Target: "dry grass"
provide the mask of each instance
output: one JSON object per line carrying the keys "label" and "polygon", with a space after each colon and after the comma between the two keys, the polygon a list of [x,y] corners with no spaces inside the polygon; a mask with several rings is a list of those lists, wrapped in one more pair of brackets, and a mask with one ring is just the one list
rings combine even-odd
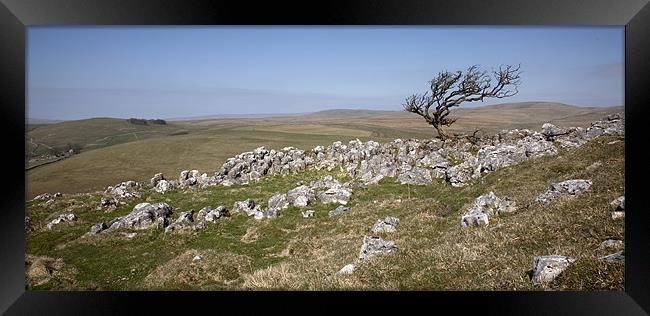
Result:
{"label": "dry grass", "polygon": [[76,273],[75,269],[66,265],[60,257],[56,259],[48,257],[27,255],[25,259],[26,271],[26,285],[27,289],[40,288],[48,288],[48,286],[55,286],[59,289],[70,289],[74,287],[75,283],[74,277]]}
{"label": "dry grass", "polygon": [[[172,289],[199,288],[208,288],[212,289],[225,287],[242,282],[241,275],[244,272],[250,270],[251,259],[246,256],[212,250],[188,250],[153,270],[144,280],[144,286],[148,289]],[[192,260],[196,256],[200,256],[201,260]]]}

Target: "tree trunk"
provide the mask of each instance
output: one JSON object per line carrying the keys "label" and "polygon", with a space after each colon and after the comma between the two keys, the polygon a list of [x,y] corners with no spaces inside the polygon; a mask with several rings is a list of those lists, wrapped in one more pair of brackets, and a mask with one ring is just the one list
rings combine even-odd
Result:
{"label": "tree trunk", "polygon": [[443,131],[441,126],[435,125],[434,126],[436,129],[440,139],[444,141],[445,140],[448,138],[448,135]]}

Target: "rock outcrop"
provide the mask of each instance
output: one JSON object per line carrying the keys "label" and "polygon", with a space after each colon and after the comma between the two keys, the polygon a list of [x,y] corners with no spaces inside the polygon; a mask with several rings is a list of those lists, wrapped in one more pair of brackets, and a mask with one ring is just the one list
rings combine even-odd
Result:
{"label": "rock outcrop", "polygon": [[[357,139],[346,143],[338,141],[328,146],[317,146],[308,151],[292,147],[287,147],[277,150],[260,147],[228,159],[211,177],[194,169],[182,171],[178,181],[179,187],[198,186],[246,184],[268,175],[293,173],[309,170],[326,170],[331,171],[337,168],[348,176],[367,184],[375,184],[386,177],[393,178],[401,184],[422,185],[430,184],[434,178],[439,178],[456,187],[461,187],[484,174],[536,157],[557,154],[556,144],[561,147],[573,148],[581,146],[591,139],[604,135],[624,135],[624,117],[622,113],[609,116],[593,123],[589,128],[561,128],[549,123],[543,124],[541,133],[525,129],[504,130],[491,137],[486,137],[472,143],[467,140],[452,139],[444,141],[437,140],[399,139],[383,144],[373,141],[363,142]],[[302,197],[298,204],[304,207],[304,201]]]}

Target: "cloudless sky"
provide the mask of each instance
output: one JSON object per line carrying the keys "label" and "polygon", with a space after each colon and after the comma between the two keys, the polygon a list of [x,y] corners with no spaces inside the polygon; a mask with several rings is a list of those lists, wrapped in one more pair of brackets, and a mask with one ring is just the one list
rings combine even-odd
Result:
{"label": "cloudless sky", "polygon": [[95,117],[119,117],[166,118],[224,114],[299,113],[338,108],[401,110],[403,101],[409,94],[425,92],[431,79],[441,70],[457,71],[476,63],[488,70],[503,64],[521,64],[522,83],[516,96],[505,99],[492,99],[463,106],[471,106],[524,101],[549,101],[581,106],[623,106],[624,86],[624,27],[271,27],[29,27],[27,35],[27,117],[43,119],[75,119]]}

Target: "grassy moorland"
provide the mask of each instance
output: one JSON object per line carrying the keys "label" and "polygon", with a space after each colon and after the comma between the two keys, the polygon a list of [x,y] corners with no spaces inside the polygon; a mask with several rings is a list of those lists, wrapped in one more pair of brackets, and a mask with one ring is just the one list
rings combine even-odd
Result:
{"label": "grassy moorland", "polygon": [[[596,258],[609,253],[597,248],[606,238],[624,239],[624,220],[611,220],[608,212],[609,202],[624,193],[624,137],[607,136],[594,139],[576,150],[561,150],[558,155],[535,158],[485,175],[471,185],[460,188],[437,182],[426,186],[402,186],[389,177],[378,184],[354,190],[348,213],[335,217],[326,216],[335,207],[316,203],[308,208],[316,210],[315,217],[303,219],[295,206],[282,211],[277,219],[258,221],[241,214],[221,220],[198,232],[166,234],[158,230],[139,231],[131,240],[120,233],[81,238],[93,224],[127,214],[140,202],[168,202],[175,210],[174,219],[180,211],[222,205],[230,208],[235,201],[252,198],[264,203],[274,193],[285,193],[299,182],[307,183],[328,173],[323,171],[268,177],[250,185],[169,191],[163,195],[152,190],[109,213],[97,209],[101,194],[64,195],[47,207],[42,201],[27,201],[27,213],[36,230],[27,234],[26,252],[30,261],[46,266],[52,273],[38,274],[39,269],[27,271],[27,289],[149,290],[154,289],[334,289],[537,290],[542,288],[531,284],[528,274],[533,256],[555,254],[574,257],[578,260],[549,286],[556,289],[623,289],[623,264],[599,262]],[[203,148],[189,138],[170,144],[160,139],[146,140],[155,144],[134,152],[143,141],[97,149],[55,164],[61,166],[97,152],[95,159],[126,161],[134,159],[132,165],[120,165],[122,169],[136,168],[150,176],[150,166],[138,165],[144,161],[171,169],[181,166],[192,167],[216,167],[216,153],[238,151],[270,137],[276,140],[271,147],[287,144],[298,145],[327,140],[325,136],[287,133],[270,131],[246,131],[244,137],[231,127],[220,131],[224,136],[201,136],[211,144]],[[379,235],[395,242],[399,249],[395,254],[377,257],[357,265],[352,275],[335,274],[339,269],[357,258],[363,237],[377,220],[387,216],[399,217],[401,223],[396,232]],[[460,216],[468,203],[488,191],[513,199],[519,207],[516,212],[494,217],[486,227],[460,229]],[[571,178],[592,179],[592,189],[574,199],[560,200],[542,207],[532,201],[552,183]],[[43,229],[44,225],[59,214],[70,211],[78,216],[78,221],[59,224],[52,230]],[[336,169],[330,173],[341,180],[346,176]],[[193,262],[195,254],[203,258]],[[98,176],[89,172],[86,177]]]}
{"label": "grassy moorland", "polygon": [[[64,146],[69,143],[79,145],[82,149],[80,154],[32,169],[27,171],[27,199],[48,192],[74,193],[95,191],[126,180],[146,181],[155,173],[161,172],[173,178],[185,169],[196,169],[210,174],[219,169],[225,160],[241,152],[248,151],[260,146],[271,148],[281,148],[287,146],[310,149],[318,145],[327,145],[339,140],[345,142],[355,138],[384,142],[399,138],[429,138],[434,136],[434,130],[416,115],[404,112],[345,110],[330,110],[302,116],[240,119],[203,119],[195,121],[180,121],[170,122],[166,125],[135,125],[119,119],[94,119],[39,125],[29,130],[26,136],[28,151],[33,150],[35,145],[39,144],[38,150]],[[561,126],[585,126],[611,113],[618,112],[622,108],[583,108],[554,103],[528,102],[457,110],[455,116],[459,118],[449,131],[456,133],[467,133],[479,128],[487,135],[503,129],[526,128],[538,130],[544,122],[551,122]]]}

